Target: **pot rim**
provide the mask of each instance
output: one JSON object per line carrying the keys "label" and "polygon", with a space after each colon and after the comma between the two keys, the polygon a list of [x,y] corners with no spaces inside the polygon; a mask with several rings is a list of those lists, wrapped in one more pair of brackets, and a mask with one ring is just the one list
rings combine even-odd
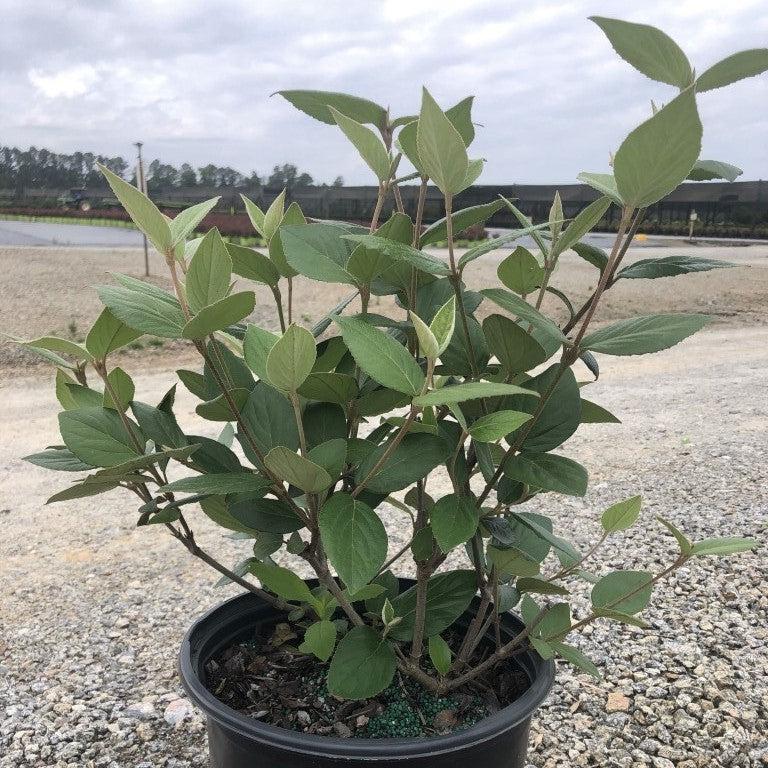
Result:
{"label": "pot rim", "polygon": [[[388,759],[398,760],[463,750],[496,737],[530,718],[547,696],[554,680],[555,665],[553,660],[544,660],[529,650],[525,652],[531,668],[525,669],[532,677],[530,686],[520,698],[467,729],[441,736],[390,739],[346,738],[308,734],[265,723],[240,713],[217,699],[206,687],[198,676],[193,662],[192,643],[195,635],[211,622],[222,623],[217,615],[253,604],[257,607],[271,608],[252,593],[244,592],[211,608],[194,622],[185,635],[179,654],[179,672],[184,687],[191,699],[212,721],[246,739],[255,740],[286,751],[342,759],[373,759],[385,752]],[[508,617],[519,623],[519,619],[511,612]]]}

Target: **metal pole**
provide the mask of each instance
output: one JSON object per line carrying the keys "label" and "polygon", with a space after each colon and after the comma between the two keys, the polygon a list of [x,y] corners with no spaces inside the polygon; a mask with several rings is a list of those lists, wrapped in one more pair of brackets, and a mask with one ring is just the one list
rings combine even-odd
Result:
{"label": "metal pole", "polygon": [[[143,142],[135,142],[138,152],[137,175],[137,184],[138,188],[143,194],[147,195],[147,185],[143,165],[142,150]],[[148,243],[146,235],[142,232],[144,253],[145,275],[146,277],[150,276],[148,253]]]}

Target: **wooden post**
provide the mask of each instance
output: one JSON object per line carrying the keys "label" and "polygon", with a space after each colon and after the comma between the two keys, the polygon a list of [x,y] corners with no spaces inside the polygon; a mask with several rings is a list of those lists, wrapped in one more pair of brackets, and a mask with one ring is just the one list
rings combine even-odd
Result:
{"label": "wooden post", "polygon": [[[143,142],[135,142],[138,151],[137,168],[137,187],[143,194],[147,195],[147,187],[143,164],[142,150]],[[148,253],[148,244],[146,235],[142,232],[144,253],[145,277],[150,276]]]}

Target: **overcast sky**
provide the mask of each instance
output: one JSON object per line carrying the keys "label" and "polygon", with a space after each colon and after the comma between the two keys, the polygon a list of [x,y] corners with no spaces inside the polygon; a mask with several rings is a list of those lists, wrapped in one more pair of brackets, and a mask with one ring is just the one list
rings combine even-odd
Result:
{"label": "overcast sky", "polygon": [[[393,116],[418,111],[421,84],[426,84],[444,108],[469,94],[476,94],[474,120],[481,125],[470,155],[488,159],[481,183],[561,183],[573,181],[580,170],[607,170],[608,153],[649,111],[649,99],[668,100],[674,89],[649,81],[616,56],[600,30],[585,18],[594,13],[659,25],[680,43],[699,72],[734,50],[768,45],[768,7],[764,0],[647,0],[641,3],[606,0],[507,2],[500,0],[244,0],[240,2],[89,0],[2,0],[3,22],[0,37],[0,144],[46,147],[56,151],[86,150],[131,158],[133,141],[144,140],[148,157],[198,166],[210,162],[264,175],[275,163],[293,162],[322,182],[341,174],[348,183],[371,183],[371,176],[336,128],[316,122],[270,92],[290,87],[351,92],[391,106]],[[734,162],[745,170],[744,178],[768,178],[768,75],[699,96],[705,132],[703,157]]]}

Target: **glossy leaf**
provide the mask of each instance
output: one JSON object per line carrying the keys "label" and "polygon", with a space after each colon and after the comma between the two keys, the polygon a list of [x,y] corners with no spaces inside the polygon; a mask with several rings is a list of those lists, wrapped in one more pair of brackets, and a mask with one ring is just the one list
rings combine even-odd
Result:
{"label": "glossy leaf", "polygon": [[529,334],[517,323],[510,318],[502,315],[495,314],[487,317],[483,322],[483,330],[490,350],[496,357],[504,370],[508,374],[515,374],[530,370],[545,361],[548,356],[545,350],[533,336]]}
{"label": "glossy leaf", "polygon": [[331,656],[336,645],[337,631],[336,626],[331,620],[322,620],[312,624],[306,629],[303,641],[299,646],[299,650],[303,653],[312,654],[322,662],[326,662]]}
{"label": "glossy leaf", "polygon": [[[62,439],[69,450],[82,461],[92,466],[101,467],[111,467],[133,459],[139,455],[120,417],[114,410],[96,407],[91,407],[61,412],[58,417]],[[137,434],[139,434],[138,426],[134,425]]]}
{"label": "glossy leaf", "polygon": [[446,641],[439,634],[429,637],[428,644],[428,650],[431,661],[437,672],[441,675],[446,675],[451,668],[452,660],[452,653],[450,647]]}
{"label": "glossy leaf", "polygon": [[286,600],[291,601],[313,603],[312,593],[306,583],[289,569],[274,565],[258,562],[251,563],[250,569],[257,577],[265,587]]}
{"label": "glossy leaf", "polygon": [[531,414],[512,410],[493,411],[481,417],[469,426],[469,433],[474,440],[485,443],[494,443],[520,427],[531,419]]}

